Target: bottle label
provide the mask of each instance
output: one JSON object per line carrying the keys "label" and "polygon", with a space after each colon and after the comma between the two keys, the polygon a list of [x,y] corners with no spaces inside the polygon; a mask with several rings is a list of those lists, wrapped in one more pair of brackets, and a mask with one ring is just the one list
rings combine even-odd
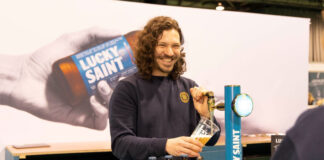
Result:
{"label": "bottle label", "polygon": [[134,73],[137,71],[136,65],[134,63],[134,58],[133,53],[130,46],[124,36],[122,36],[101,44],[78,53],[71,56],[79,71],[86,87],[89,95],[93,95],[96,91],[97,83],[102,80],[106,80],[110,87],[114,89],[117,84],[119,79],[125,77]]}

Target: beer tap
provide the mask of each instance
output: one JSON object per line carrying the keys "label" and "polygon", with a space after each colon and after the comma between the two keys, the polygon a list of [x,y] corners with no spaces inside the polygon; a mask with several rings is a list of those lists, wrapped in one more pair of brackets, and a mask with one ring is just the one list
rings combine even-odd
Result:
{"label": "beer tap", "polygon": [[210,113],[210,119],[213,123],[214,121],[213,122],[214,116],[214,110],[216,109],[222,111],[224,111],[225,107],[224,103],[223,102],[217,103],[215,106],[215,97],[213,91],[203,91],[203,95],[208,97],[207,101],[209,113]]}

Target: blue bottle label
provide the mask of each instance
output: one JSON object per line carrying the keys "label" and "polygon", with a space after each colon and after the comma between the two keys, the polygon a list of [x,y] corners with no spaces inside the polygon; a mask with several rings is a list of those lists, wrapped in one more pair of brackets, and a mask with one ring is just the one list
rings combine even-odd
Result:
{"label": "blue bottle label", "polygon": [[134,58],[133,53],[130,46],[124,36],[122,36],[101,44],[78,53],[71,56],[79,71],[86,87],[89,95],[93,95],[96,91],[97,83],[102,80],[106,80],[110,87],[114,89],[118,82],[119,78],[129,76],[137,71],[136,65],[134,63]]}

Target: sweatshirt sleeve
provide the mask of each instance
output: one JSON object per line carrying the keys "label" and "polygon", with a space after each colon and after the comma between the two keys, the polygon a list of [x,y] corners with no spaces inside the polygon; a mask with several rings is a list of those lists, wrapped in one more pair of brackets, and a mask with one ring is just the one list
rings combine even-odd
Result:
{"label": "sweatshirt sleeve", "polygon": [[114,91],[109,104],[109,115],[110,129],[112,145],[112,151],[114,155],[120,159],[146,159],[150,156],[161,156],[166,154],[165,147],[167,138],[153,138],[137,137],[137,96],[135,88],[130,82],[124,81],[119,82],[119,83]]}

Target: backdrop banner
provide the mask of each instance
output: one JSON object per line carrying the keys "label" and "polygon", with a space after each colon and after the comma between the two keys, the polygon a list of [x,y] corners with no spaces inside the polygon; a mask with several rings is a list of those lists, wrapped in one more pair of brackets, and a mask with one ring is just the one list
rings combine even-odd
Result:
{"label": "backdrop banner", "polygon": [[[170,16],[178,21],[184,35],[185,42],[183,47],[186,53],[187,69],[184,76],[193,79],[201,86],[214,92],[218,101],[224,97],[224,86],[232,84],[241,85],[241,92],[250,94],[254,102],[254,109],[251,115],[242,119],[242,134],[285,133],[294,123],[298,115],[307,108],[309,31],[310,20],[306,18],[301,18],[248,13],[189,8],[147,4],[131,2],[99,0],[27,0],[14,0],[8,1],[0,0],[0,17],[1,21],[0,40],[0,149],[0,160],[4,159],[4,149],[6,145],[36,143],[110,141],[109,123],[105,112],[96,112],[96,108],[89,101],[90,97],[86,97],[86,102],[76,106],[71,106],[61,94],[63,90],[53,77],[52,64],[62,58],[88,49],[96,45],[136,30],[141,30],[148,20],[156,16]],[[222,126],[224,133],[224,112],[216,111],[215,116]],[[98,74],[94,75],[91,70],[92,78],[101,78]],[[120,67],[119,61],[115,60],[115,65]],[[114,56],[115,51],[110,50],[110,55]],[[101,119],[97,119],[96,115],[102,115]],[[101,73],[108,75],[108,70]]]}

